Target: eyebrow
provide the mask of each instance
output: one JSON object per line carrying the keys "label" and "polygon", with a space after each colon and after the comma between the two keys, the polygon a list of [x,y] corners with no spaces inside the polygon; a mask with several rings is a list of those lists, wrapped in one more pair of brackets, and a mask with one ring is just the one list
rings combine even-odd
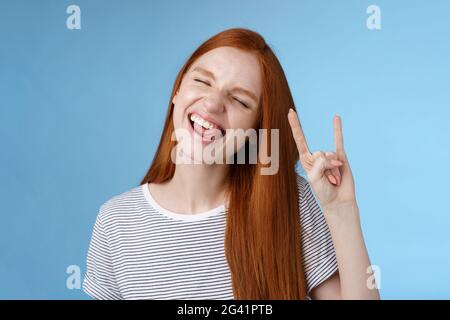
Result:
{"label": "eyebrow", "polygon": [[193,72],[197,71],[198,72],[205,74],[204,75],[209,77],[213,79],[214,81],[215,79],[215,77],[213,73],[212,72],[201,67],[197,67],[199,66],[195,67],[192,71]]}
{"label": "eyebrow", "polygon": [[[252,92],[248,90],[241,87],[235,87],[230,91],[232,91],[245,94],[251,98],[256,102],[258,102],[258,99],[256,95]],[[201,67],[197,66],[191,71],[193,72],[198,71],[196,72],[202,73],[206,76],[212,78],[210,79],[215,80],[215,78],[214,74],[210,71]]]}

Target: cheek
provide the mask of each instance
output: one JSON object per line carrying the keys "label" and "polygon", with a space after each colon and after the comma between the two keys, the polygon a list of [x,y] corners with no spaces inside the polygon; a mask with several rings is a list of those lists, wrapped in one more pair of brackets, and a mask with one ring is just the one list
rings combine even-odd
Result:
{"label": "cheek", "polygon": [[246,112],[245,110],[241,110],[237,111],[236,110],[234,109],[229,111],[229,115],[230,127],[234,129],[241,129],[246,130],[252,128],[256,128],[256,112]]}
{"label": "cheek", "polygon": [[199,88],[188,86],[181,88],[176,98],[176,106],[180,108],[184,109],[192,104],[203,96],[205,94]]}
{"label": "cheek", "polygon": [[185,110],[190,107],[203,96],[202,91],[197,88],[193,87],[186,86],[182,86],[177,94],[174,98],[172,102],[174,103],[173,118],[174,128],[178,128],[182,127],[183,118],[185,117]]}
{"label": "cheek", "polygon": [[179,104],[176,104],[173,110],[172,119],[173,124],[175,129],[177,129],[181,127],[182,123],[183,112],[181,108],[178,107]]}

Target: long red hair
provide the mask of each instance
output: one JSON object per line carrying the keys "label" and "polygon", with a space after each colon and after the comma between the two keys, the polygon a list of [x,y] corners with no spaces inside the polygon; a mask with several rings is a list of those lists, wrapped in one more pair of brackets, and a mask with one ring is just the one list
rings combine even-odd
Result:
{"label": "long red hair", "polygon": [[[182,67],[174,83],[164,127],[160,142],[152,163],[141,183],[161,183],[171,179],[175,171],[175,165],[171,160],[171,152],[177,142],[170,140],[174,129],[172,118],[174,105],[172,101],[186,72],[196,59],[212,49],[225,46],[233,47],[255,54],[260,64],[262,83],[262,88],[257,129],[268,129],[267,139],[258,143],[266,143],[270,152],[270,129],[279,129],[279,171],[273,175],[260,175],[261,168],[266,166],[259,162],[255,164],[229,164],[226,189],[228,196],[228,206],[225,236],[225,252],[232,277],[234,299],[305,299],[306,289],[301,248],[299,209],[299,194],[295,165],[298,159],[298,154],[287,119],[287,114],[290,107],[295,109],[293,99],[283,70],[277,58],[262,36],[248,29],[234,28],[218,33],[199,46]],[[248,149],[248,141],[244,147]]]}

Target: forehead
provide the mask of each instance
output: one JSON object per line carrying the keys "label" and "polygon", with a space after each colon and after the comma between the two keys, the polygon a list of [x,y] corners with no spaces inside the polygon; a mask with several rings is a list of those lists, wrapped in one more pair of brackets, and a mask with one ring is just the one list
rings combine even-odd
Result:
{"label": "forehead", "polygon": [[199,66],[212,72],[216,78],[218,82],[232,82],[232,85],[240,86],[252,90],[259,95],[261,86],[261,75],[259,62],[255,54],[231,47],[220,47],[212,50],[199,57],[193,64],[190,69],[192,71],[195,67]]}

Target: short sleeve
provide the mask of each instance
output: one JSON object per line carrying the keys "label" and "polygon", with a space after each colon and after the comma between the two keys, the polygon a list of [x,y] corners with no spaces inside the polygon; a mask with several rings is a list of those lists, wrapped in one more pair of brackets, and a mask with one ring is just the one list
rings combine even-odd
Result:
{"label": "short sleeve", "polygon": [[83,289],[87,294],[96,299],[103,300],[115,300],[122,299],[121,295],[116,283],[113,268],[110,247],[103,223],[102,218],[102,209],[97,217],[93,230],[87,256],[87,268],[83,283]]}
{"label": "short sleeve", "polygon": [[304,177],[298,176],[300,196],[300,215],[301,235],[303,262],[304,269],[307,288],[307,295],[309,296],[312,289],[320,284],[338,270],[337,262],[334,248],[330,232],[321,208],[309,184]]}

